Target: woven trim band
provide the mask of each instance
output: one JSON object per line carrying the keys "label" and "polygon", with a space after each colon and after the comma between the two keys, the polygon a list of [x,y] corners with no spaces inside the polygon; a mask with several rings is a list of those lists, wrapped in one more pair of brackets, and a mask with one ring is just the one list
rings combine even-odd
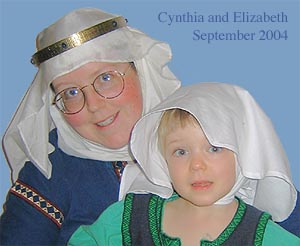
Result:
{"label": "woven trim band", "polygon": [[83,30],[73,34],[68,37],[57,42],[37,52],[32,56],[31,63],[36,66],[39,66],[43,62],[60,54],[75,47],[82,45],[86,42],[105,34],[127,25],[127,20],[120,16],[115,18],[105,21]]}
{"label": "woven trim band", "polygon": [[64,220],[64,216],[61,210],[51,202],[41,195],[38,192],[28,185],[18,180],[17,180],[10,190],[11,193],[17,196],[29,204],[34,207],[53,222],[54,222],[60,229]]}

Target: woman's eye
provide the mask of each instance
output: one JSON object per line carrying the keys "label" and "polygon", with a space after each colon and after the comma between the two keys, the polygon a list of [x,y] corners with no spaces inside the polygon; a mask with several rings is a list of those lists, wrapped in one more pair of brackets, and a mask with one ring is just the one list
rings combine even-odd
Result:
{"label": "woman's eye", "polygon": [[222,151],[222,147],[211,146],[209,149],[209,152],[214,153]]}
{"label": "woman's eye", "polygon": [[107,82],[112,80],[112,74],[108,73],[103,73],[105,74],[101,74],[99,77],[99,80],[102,82]]}
{"label": "woman's eye", "polygon": [[179,149],[174,152],[175,156],[182,156],[188,153],[186,152],[188,151],[181,149]]}
{"label": "woman's eye", "polygon": [[77,94],[80,94],[80,90],[77,88],[69,88],[71,89],[66,89],[63,94],[64,95],[64,99],[70,99],[75,97],[79,95]]}

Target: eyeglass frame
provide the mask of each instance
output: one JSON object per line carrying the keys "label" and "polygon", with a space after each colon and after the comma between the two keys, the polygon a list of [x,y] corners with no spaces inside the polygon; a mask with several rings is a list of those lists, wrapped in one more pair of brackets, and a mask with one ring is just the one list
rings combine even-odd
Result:
{"label": "eyeglass frame", "polygon": [[[55,95],[53,100],[52,105],[55,105],[59,111],[60,110],[63,113],[69,115],[71,115],[79,113],[84,107],[86,103],[86,96],[83,90],[85,88],[89,86],[92,86],[97,94],[103,98],[109,100],[114,99],[121,95],[123,93],[125,86],[125,81],[124,76],[127,74],[131,67],[134,67],[134,63],[132,62],[130,62],[128,67],[127,68],[123,73],[117,70],[111,70],[104,72],[103,72],[95,77],[94,81],[90,84],[86,85],[82,87],[72,87],[66,88],[60,91],[56,94]],[[111,72],[116,73],[121,76],[122,82],[122,89],[116,96],[110,97],[106,97],[100,94],[96,89],[94,85],[98,77],[107,73],[113,73]],[[78,89],[82,92],[83,96],[83,104],[81,108],[78,111],[70,113],[65,111],[58,106],[57,103],[60,99],[57,100],[57,98],[63,91],[74,88]],[[53,91],[55,91],[53,86],[51,83],[50,85]]]}

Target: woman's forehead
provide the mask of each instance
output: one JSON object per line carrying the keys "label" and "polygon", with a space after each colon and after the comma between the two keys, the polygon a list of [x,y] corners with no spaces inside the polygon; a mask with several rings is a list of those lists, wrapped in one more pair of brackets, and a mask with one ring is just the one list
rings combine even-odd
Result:
{"label": "woman's forehead", "polygon": [[111,71],[119,70],[123,68],[124,65],[129,63],[116,63],[96,62],[90,62],[70,72],[65,74],[58,77],[52,81],[53,86],[56,86],[62,84],[68,84],[69,82],[83,80],[89,80],[94,78],[100,74],[104,72]]}

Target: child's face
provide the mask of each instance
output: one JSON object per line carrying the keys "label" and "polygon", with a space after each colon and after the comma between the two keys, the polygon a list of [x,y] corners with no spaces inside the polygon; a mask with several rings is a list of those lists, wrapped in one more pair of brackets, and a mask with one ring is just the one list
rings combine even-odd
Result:
{"label": "child's face", "polygon": [[195,205],[200,206],[207,206],[211,205],[224,196],[230,191],[235,183],[236,174],[235,173],[235,160],[233,152],[225,148],[215,147],[209,143],[200,126],[198,126],[191,124],[187,124],[184,128],[178,127],[166,135],[164,143],[165,145],[165,158],[167,162],[170,175],[173,186],[176,191],[182,198]]}
{"label": "child's face", "polygon": [[106,99],[98,95],[92,86],[84,87],[85,104],[82,110],[75,114],[63,114],[66,121],[82,136],[87,139],[113,149],[120,148],[128,143],[131,131],[137,120],[141,117],[143,104],[142,101],[142,95],[139,78],[134,68],[128,69],[129,63],[107,63],[93,62],[85,65],[72,72],[55,79],[52,83],[56,93],[70,87],[77,87],[81,88],[92,84],[95,79],[99,74],[109,71],[118,71],[123,73],[127,70],[124,80],[124,90],[118,97],[111,99]]}

